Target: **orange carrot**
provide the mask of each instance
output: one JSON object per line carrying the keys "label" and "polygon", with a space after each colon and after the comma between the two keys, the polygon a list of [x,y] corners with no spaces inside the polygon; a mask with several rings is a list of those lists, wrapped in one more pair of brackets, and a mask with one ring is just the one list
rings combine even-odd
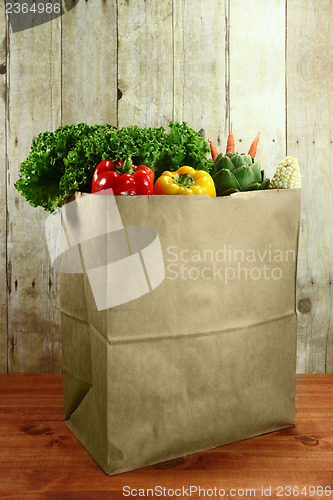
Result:
{"label": "orange carrot", "polygon": [[257,149],[257,146],[259,139],[260,132],[259,132],[252,143],[248,152],[249,155],[253,158],[255,157]]}
{"label": "orange carrot", "polygon": [[228,136],[227,145],[226,153],[227,152],[235,153],[234,152],[235,145],[234,141],[234,138],[232,130],[232,126],[231,124],[230,132]]}
{"label": "orange carrot", "polygon": [[218,155],[218,153],[217,149],[215,145],[211,140],[210,142],[210,146],[212,159],[215,163],[215,161]]}

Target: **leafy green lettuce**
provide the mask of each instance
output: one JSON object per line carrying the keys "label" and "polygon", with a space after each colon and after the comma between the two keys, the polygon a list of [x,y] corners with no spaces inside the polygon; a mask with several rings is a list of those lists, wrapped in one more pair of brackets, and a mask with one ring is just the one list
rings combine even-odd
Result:
{"label": "leafy green lettuce", "polygon": [[167,131],[164,127],[154,128],[141,128],[134,125],[120,128],[110,125],[96,125],[90,126],[84,123],[62,126],[53,132],[45,132],[40,134],[32,144],[29,155],[20,165],[19,178],[15,184],[16,188],[32,206],[41,206],[48,211],[54,211],[56,207],[61,205],[66,197],[71,195],[76,191],[91,192],[91,183],[94,170],[102,159],[116,160],[131,157],[134,164],[142,163],[152,168],[155,172],[155,179],[165,170],[176,171],[181,165],[189,165],[198,170],[210,171],[214,162],[205,156],[210,151],[208,143],[194,130],[189,127],[185,122],[171,122]]}

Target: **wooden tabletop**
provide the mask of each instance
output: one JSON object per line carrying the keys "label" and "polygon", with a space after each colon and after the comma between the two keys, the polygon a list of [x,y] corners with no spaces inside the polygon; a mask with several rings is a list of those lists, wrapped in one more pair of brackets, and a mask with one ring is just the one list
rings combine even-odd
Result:
{"label": "wooden tabletop", "polygon": [[[296,427],[279,431],[143,469],[110,477],[105,474],[71,433],[64,423],[62,395],[62,377],[58,375],[0,375],[0,499],[60,499],[77,499],[164,498],[223,498],[223,489],[229,498],[333,498],[333,374],[297,375],[297,400]],[[194,489],[201,487],[201,496]],[[291,495],[288,487],[296,488]]]}

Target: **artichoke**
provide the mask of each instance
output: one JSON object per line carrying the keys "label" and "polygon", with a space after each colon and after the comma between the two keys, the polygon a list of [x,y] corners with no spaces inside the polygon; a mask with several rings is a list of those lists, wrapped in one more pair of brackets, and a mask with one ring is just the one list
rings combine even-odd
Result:
{"label": "artichoke", "polygon": [[225,155],[219,154],[214,163],[213,169],[211,173],[215,183],[217,196],[226,196],[236,192],[268,189],[270,181],[267,177],[266,179],[264,170],[261,170],[260,162],[254,162],[254,159],[248,154],[233,154],[229,152]]}

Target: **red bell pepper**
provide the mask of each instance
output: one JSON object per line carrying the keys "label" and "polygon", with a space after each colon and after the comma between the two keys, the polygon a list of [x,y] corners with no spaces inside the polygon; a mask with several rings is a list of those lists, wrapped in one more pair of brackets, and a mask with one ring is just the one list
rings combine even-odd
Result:
{"label": "red bell pepper", "polygon": [[98,164],[93,174],[92,187],[92,193],[103,191],[108,189],[112,189],[114,195],[150,195],[154,194],[153,186],[154,176],[154,172],[148,167],[144,165],[134,166],[130,158],[124,162],[118,159],[115,163],[110,160],[104,160]]}

